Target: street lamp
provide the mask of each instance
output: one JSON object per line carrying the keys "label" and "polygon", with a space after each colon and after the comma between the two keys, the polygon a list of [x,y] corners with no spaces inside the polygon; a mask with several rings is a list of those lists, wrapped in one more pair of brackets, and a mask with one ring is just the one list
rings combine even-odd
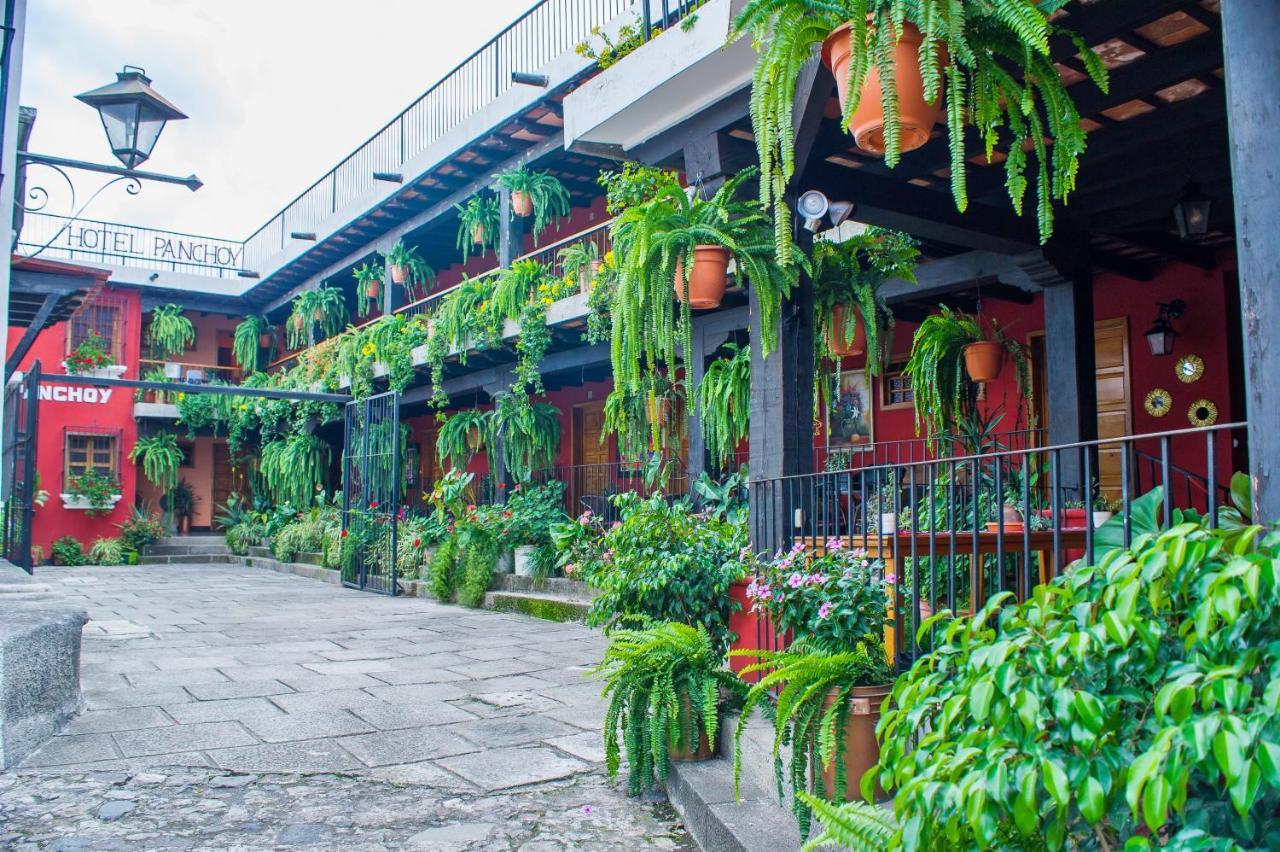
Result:
{"label": "street lamp", "polygon": [[1183,194],[1174,207],[1173,212],[1180,237],[1183,241],[1193,241],[1205,237],[1209,231],[1211,200],[1201,192],[1195,183],[1189,183],[1184,190]]}
{"label": "street lamp", "polygon": [[79,95],[77,99],[98,111],[113,153],[127,169],[132,170],[148,159],[164,127],[169,120],[182,120],[188,117],[152,88],[143,68],[126,65],[117,75],[117,81]]}
{"label": "street lamp", "polygon": [[1169,303],[1158,303],[1158,315],[1153,324],[1144,334],[1152,355],[1157,357],[1170,355],[1173,349],[1174,341],[1178,334],[1172,325],[1172,320],[1182,317],[1185,310],[1185,302],[1180,299],[1176,299]]}

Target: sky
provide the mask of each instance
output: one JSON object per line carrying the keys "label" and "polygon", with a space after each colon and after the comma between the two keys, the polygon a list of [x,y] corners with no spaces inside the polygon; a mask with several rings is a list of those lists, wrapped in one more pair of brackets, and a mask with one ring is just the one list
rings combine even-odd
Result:
{"label": "sky", "polygon": [[[89,218],[239,240],[247,237],[472,52],[527,9],[535,0],[46,0],[29,0],[20,102],[39,110],[29,148],[36,152],[117,165],[95,111],[73,96],[108,83],[125,64],[144,67],[155,89],[190,117],[167,125],[144,169],[182,176],[194,173],[205,183],[195,194],[180,186],[146,183],[139,196],[129,196],[120,184],[106,190],[82,215]],[[59,178],[43,168],[31,167],[27,184],[43,184],[54,192],[48,211],[67,213],[68,198]],[[81,204],[104,181],[101,176],[75,177]]]}

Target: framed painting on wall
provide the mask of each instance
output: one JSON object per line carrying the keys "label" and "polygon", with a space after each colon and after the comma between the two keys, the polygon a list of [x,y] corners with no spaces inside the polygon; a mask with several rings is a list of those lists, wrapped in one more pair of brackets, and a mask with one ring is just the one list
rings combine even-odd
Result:
{"label": "framed painting on wall", "polygon": [[842,371],[838,374],[837,391],[827,414],[828,444],[833,447],[856,447],[860,445],[870,445],[874,440],[874,424],[871,388],[866,373],[861,368]]}

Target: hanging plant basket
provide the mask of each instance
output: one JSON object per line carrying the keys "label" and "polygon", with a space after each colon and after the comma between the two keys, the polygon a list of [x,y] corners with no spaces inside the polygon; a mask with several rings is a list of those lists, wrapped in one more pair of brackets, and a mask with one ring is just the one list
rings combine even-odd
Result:
{"label": "hanging plant basket", "polygon": [[531,216],[534,210],[532,197],[528,192],[520,190],[512,191],[510,200],[512,212],[515,216],[523,218]]}
{"label": "hanging plant basket", "polygon": [[[727,282],[727,270],[730,256],[729,249],[719,245],[696,245],[694,251],[694,259],[688,282],[688,299],[690,308],[696,310],[705,310],[719,307],[722,302]],[[684,279],[682,263],[677,261],[674,285],[677,300],[684,302]]]}
{"label": "hanging plant basket", "polygon": [[[900,146],[902,153],[916,149],[928,142],[943,105],[943,93],[940,87],[935,103],[926,103],[919,65],[919,51],[923,39],[920,30],[913,24],[904,22],[901,34],[894,50],[896,88],[901,129]],[[857,107],[849,117],[849,128],[859,149],[881,157],[885,153],[884,112],[882,106],[880,77],[877,66],[872,63],[863,82]],[[849,66],[851,58],[851,24],[846,23],[831,33],[822,45],[821,54],[823,61],[832,72],[837,82],[839,102],[843,112],[849,99]],[[947,59],[944,52],[939,65],[945,66]]]}
{"label": "hanging plant basket", "polygon": [[325,312],[323,308],[315,308],[313,311],[313,317],[316,323],[321,323],[324,321],[325,316]]}
{"label": "hanging plant basket", "polygon": [[471,237],[474,244],[478,246],[482,246],[485,244],[486,236],[486,230],[484,224],[475,224],[471,230]]}
{"label": "hanging plant basket", "polygon": [[[833,355],[842,357],[861,355],[866,352],[866,331],[865,326],[853,307],[849,305],[834,305],[826,332],[828,349]],[[851,340],[846,340],[844,333],[850,312],[854,312],[854,332]]]}
{"label": "hanging plant basket", "polygon": [[1003,364],[1003,349],[997,341],[984,340],[968,344],[963,348],[966,370],[970,379],[977,383],[985,383],[993,381],[999,377]]}
{"label": "hanging plant basket", "polygon": [[368,299],[375,300],[379,297],[381,289],[381,282],[376,280],[371,280],[365,284],[365,294]]}
{"label": "hanging plant basket", "polygon": [[260,334],[259,339],[259,344],[260,348],[270,348],[273,344],[273,335],[269,332]]}
{"label": "hanging plant basket", "polygon": [[667,422],[670,412],[670,400],[665,396],[661,396],[651,395],[648,401],[648,411],[651,423],[663,423]]}
{"label": "hanging plant basket", "polygon": [[301,314],[294,314],[291,318],[293,326],[299,332],[305,328],[306,322],[305,317]]}
{"label": "hanging plant basket", "polygon": [[[881,707],[892,691],[892,684],[852,687],[849,710],[845,722],[843,734],[845,739],[844,766],[850,800],[860,799],[859,787],[862,776],[879,762],[879,745],[874,732],[881,716]],[[823,768],[823,776],[827,790],[835,790],[835,762]],[[824,715],[836,701],[837,693],[833,691],[824,700]],[[886,796],[877,783],[876,790],[876,800],[883,800]]]}
{"label": "hanging plant basket", "polygon": [[467,431],[466,438],[467,446],[472,453],[478,453],[483,447],[483,436],[481,432],[478,428],[474,427]]}
{"label": "hanging plant basket", "polygon": [[408,279],[408,266],[403,264],[390,264],[388,267],[390,276],[392,281],[395,285],[403,286]]}

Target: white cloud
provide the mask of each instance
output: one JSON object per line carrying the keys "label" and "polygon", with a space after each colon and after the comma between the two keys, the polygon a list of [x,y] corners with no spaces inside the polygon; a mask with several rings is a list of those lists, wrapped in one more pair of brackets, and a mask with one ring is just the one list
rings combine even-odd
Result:
{"label": "white cloud", "polygon": [[[129,197],[118,187],[109,190],[85,212],[85,217],[242,240],[530,5],[531,0],[363,0],[96,0],[30,0],[28,11],[21,103],[39,110],[30,149],[44,153],[114,163],[96,114],[73,96],[106,83],[125,63],[144,67],[157,90],[191,117],[167,126],[151,159],[141,168],[181,175],[197,173],[206,185],[194,195],[183,188],[148,183],[138,197]],[[102,180],[76,177],[82,202]],[[38,169],[32,168],[28,183],[36,183]]]}

